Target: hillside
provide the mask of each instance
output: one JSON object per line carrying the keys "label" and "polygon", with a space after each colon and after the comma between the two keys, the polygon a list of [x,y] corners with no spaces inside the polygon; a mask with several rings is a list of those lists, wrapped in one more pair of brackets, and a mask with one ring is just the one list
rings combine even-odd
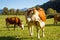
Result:
{"label": "hillside", "polygon": [[60,1],[48,1],[48,2],[42,5],[39,5],[46,10],[49,8],[55,9],[57,12],[60,12]]}

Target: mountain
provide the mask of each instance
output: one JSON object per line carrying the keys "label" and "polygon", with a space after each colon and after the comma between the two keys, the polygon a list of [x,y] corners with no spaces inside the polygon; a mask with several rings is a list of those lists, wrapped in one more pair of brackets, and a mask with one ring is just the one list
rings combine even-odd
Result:
{"label": "mountain", "polygon": [[45,11],[49,8],[51,8],[55,10],[60,13],[60,0],[51,0],[47,2],[42,5],[37,5],[34,7],[40,6],[38,7],[42,7]]}
{"label": "mountain", "polygon": [[49,8],[55,9],[57,12],[60,12],[60,1],[55,1],[57,0],[53,1],[47,1],[49,2],[42,4],[44,5],[39,5],[46,10]]}
{"label": "mountain", "polygon": [[22,9],[21,10],[21,11],[25,11],[29,8],[24,8]]}
{"label": "mountain", "polygon": [[0,13],[4,12],[2,11],[4,10],[0,9]]}
{"label": "mountain", "polygon": [[49,0],[52,1],[60,1],[60,0]]}

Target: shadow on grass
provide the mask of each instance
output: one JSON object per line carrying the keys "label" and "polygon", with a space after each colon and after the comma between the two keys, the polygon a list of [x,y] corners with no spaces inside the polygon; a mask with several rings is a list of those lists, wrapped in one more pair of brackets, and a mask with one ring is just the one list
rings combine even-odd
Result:
{"label": "shadow on grass", "polygon": [[54,24],[46,24],[46,26],[54,26]]}
{"label": "shadow on grass", "polygon": [[[1,31],[12,31],[18,30],[22,30],[21,27],[17,26],[16,25],[15,30],[14,30],[14,26],[10,26],[7,28],[6,26],[2,27],[7,29],[4,29],[0,30]],[[28,26],[23,26],[26,27]],[[9,27],[9,30],[8,29]]]}
{"label": "shadow on grass", "polygon": [[[8,28],[14,28],[14,26],[8,26]],[[15,28],[19,27],[20,26],[16,26]],[[6,28],[7,28],[7,26],[3,27]]]}
{"label": "shadow on grass", "polygon": [[[8,28],[14,28],[14,26],[8,26]],[[15,28],[22,28],[20,26],[16,26]],[[6,26],[2,28],[7,28],[7,26]],[[26,26],[24,25],[24,27],[28,27]]]}
{"label": "shadow on grass", "polygon": [[0,37],[0,40],[17,40],[17,38],[13,37]]}
{"label": "shadow on grass", "polygon": [[60,24],[55,24],[57,25],[51,24],[46,24],[46,26],[60,26]]}
{"label": "shadow on grass", "polygon": [[28,37],[30,38],[27,37],[21,38],[12,37],[8,36],[9,37],[0,37],[0,40],[30,40],[28,39],[32,40],[33,38]]}

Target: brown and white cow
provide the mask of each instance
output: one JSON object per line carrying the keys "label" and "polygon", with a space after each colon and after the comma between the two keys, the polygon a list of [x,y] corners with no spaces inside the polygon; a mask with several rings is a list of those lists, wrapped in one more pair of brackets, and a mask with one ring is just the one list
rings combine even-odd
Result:
{"label": "brown and white cow", "polygon": [[46,18],[46,16],[44,10],[41,8],[42,9],[38,8],[37,10],[34,8],[30,8],[32,9],[27,10],[27,12],[25,16],[26,16],[26,20],[28,25],[28,27],[31,37],[33,34],[33,29],[35,24],[36,26],[37,32],[37,36],[39,40],[40,38],[40,34],[39,36],[40,28],[42,29],[42,33],[43,37],[45,36],[44,33],[44,29]]}
{"label": "brown and white cow", "polygon": [[58,24],[56,23],[59,22],[60,22],[60,14],[55,14],[54,17],[54,25]]}
{"label": "brown and white cow", "polygon": [[13,24],[14,26],[14,31],[16,26],[17,25],[23,29],[24,31],[24,26],[21,21],[18,17],[8,17],[4,20],[6,20],[6,25],[9,31],[8,25],[9,27],[9,24]]}

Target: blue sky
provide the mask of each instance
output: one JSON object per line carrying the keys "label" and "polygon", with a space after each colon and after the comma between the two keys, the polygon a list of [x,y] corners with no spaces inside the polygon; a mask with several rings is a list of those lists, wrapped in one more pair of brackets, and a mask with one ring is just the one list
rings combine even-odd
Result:
{"label": "blue sky", "polygon": [[47,2],[48,1],[50,0],[0,0],[0,9],[3,9],[5,7],[9,8],[10,10],[10,8],[19,9],[28,8],[32,7],[36,5],[42,5],[42,4]]}

